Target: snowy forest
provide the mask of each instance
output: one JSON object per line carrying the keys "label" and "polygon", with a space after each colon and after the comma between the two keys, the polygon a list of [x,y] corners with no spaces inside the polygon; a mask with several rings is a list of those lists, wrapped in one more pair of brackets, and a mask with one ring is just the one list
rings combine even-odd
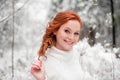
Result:
{"label": "snowy forest", "polygon": [[37,53],[40,47],[41,41],[47,25],[49,21],[50,20],[54,17],[56,13],[62,10],[72,10],[78,13],[81,18],[83,22],[83,28],[80,36],[80,40],[76,46],[77,50],[81,52],[81,57],[83,61],[81,63],[84,69],[84,70],[88,71],[93,78],[95,80],[120,80],[120,48],[120,4],[120,0],[0,0],[0,80],[35,80],[35,78],[31,75],[30,71],[30,67],[33,60],[37,58]]}

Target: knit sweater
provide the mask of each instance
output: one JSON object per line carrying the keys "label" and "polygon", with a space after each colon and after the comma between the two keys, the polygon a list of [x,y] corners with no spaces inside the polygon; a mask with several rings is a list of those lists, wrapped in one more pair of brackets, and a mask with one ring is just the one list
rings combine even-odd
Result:
{"label": "knit sweater", "polygon": [[[55,47],[51,47],[53,48],[48,49],[46,53],[47,59],[43,61],[46,74],[47,80],[83,80],[87,80],[87,79],[85,79],[85,75],[83,71],[82,70],[79,60],[80,56],[78,52],[73,49],[69,51],[64,51],[60,50]],[[91,80],[89,78],[88,80]]]}

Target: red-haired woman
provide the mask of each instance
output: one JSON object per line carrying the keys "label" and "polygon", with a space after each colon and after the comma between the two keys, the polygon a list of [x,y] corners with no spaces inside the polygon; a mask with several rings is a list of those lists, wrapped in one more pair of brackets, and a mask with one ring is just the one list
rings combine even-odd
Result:
{"label": "red-haired woman", "polygon": [[[81,67],[80,61],[79,61],[80,56],[79,52],[78,52],[72,47],[78,42],[79,38],[80,31],[82,27],[82,22],[79,16],[74,11],[68,10],[66,11],[64,11],[58,12],[56,16],[49,22],[49,26],[46,29],[46,31],[43,37],[42,45],[41,46],[39,52],[39,59],[36,61],[34,61],[31,67],[31,72],[34,77],[38,80],[86,80],[86,78],[84,72]],[[91,78],[87,79],[90,80],[90,79]]]}

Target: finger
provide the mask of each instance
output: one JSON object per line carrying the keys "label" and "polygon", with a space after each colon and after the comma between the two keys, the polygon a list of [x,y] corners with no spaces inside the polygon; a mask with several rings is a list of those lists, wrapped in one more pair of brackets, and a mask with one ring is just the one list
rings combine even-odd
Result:
{"label": "finger", "polygon": [[38,57],[38,60],[42,61],[42,57]]}
{"label": "finger", "polygon": [[36,65],[32,65],[31,70],[31,72],[35,73],[33,72],[38,72],[42,70],[37,66]]}
{"label": "finger", "polygon": [[37,60],[33,62],[33,65],[36,65],[40,67],[41,69],[42,65],[42,61],[39,61]]}
{"label": "finger", "polygon": [[35,69],[39,69],[42,68],[38,66],[40,65],[33,64],[31,67],[31,68]]}

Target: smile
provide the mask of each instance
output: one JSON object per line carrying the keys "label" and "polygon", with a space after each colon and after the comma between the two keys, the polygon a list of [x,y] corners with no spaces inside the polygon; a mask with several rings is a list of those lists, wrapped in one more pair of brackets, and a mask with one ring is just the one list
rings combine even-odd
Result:
{"label": "smile", "polygon": [[69,45],[72,45],[74,43],[71,41],[63,40]]}

